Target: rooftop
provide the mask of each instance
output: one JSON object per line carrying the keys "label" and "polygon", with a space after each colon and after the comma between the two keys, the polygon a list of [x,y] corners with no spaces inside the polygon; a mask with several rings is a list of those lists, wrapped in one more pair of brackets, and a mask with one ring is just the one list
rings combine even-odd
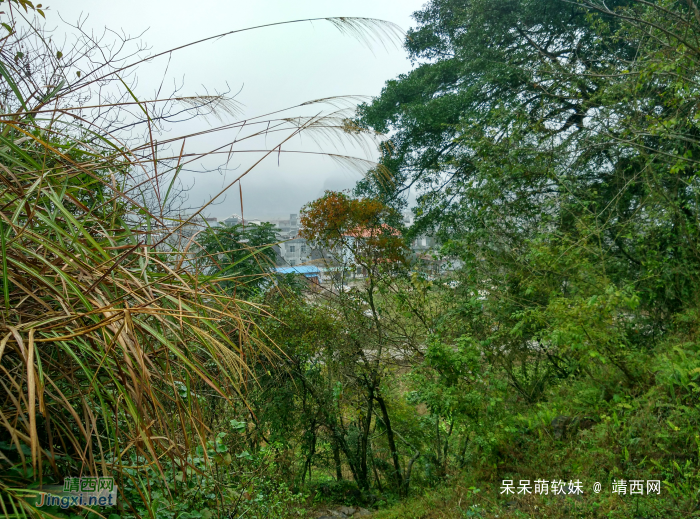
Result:
{"label": "rooftop", "polygon": [[281,274],[300,274],[305,275],[312,274],[316,274],[320,273],[319,267],[311,265],[306,266],[280,267],[275,269],[275,272]]}

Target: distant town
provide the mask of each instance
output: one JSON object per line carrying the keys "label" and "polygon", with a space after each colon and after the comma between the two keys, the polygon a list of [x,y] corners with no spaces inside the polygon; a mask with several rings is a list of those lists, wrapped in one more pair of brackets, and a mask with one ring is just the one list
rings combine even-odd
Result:
{"label": "distant town", "polygon": [[[351,279],[364,278],[366,274],[361,267],[351,264],[341,251],[325,251],[314,247],[298,234],[300,229],[298,214],[292,213],[286,218],[260,219],[254,218],[248,219],[234,213],[224,219],[199,216],[193,218],[189,216],[180,216],[174,226],[179,228],[166,241],[171,245],[176,245],[180,250],[188,248],[187,242],[191,243],[191,251],[195,248],[195,236],[204,229],[225,226],[257,226],[267,223],[274,226],[276,236],[279,240],[274,246],[276,261],[276,272],[281,273],[296,273],[315,283],[322,284],[338,278],[337,273],[342,270],[345,274],[343,278],[347,283],[346,274],[350,273]],[[455,258],[446,258],[439,255],[439,246],[434,236],[420,235],[413,240],[410,245],[416,267],[429,276],[439,275],[459,267],[461,262]],[[413,215],[407,210],[403,215],[403,223],[407,228],[414,224]]]}
{"label": "distant town", "polygon": [[[260,225],[265,222],[274,225],[277,230],[277,234],[280,239],[279,252],[283,265],[294,266],[306,264],[315,260],[314,251],[304,239],[299,236],[299,223],[297,214],[290,214],[288,218],[272,219],[244,219],[239,215],[235,213],[222,221],[215,218],[205,218],[207,224],[231,226],[243,223],[247,225]],[[426,257],[436,250],[436,240],[430,236],[420,236],[411,242],[411,249],[415,254]],[[403,224],[409,228],[414,222],[413,215],[409,212],[403,212]]]}

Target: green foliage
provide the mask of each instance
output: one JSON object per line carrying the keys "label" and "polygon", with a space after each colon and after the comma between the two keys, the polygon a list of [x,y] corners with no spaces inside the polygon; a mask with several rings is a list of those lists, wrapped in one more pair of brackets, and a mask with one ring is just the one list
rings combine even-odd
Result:
{"label": "green foliage", "polygon": [[[523,517],[544,513],[549,516],[673,517],[696,512],[699,462],[696,445],[697,413],[686,406],[697,394],[697,317],[700,264],[698,235],[697,128],[698,12],[695,2],[553,1],[432,0],[416,14],[417,28],[411,30],[405,46],[417,66],[409,73],[388,82],[379,97],[359,109],[357,125],[391,134],[381,162],[395,173],[392,183],[369,178],[358,185],[357,194],[376,196],[398,208],[409,185],[419,192],[414,235],[433,231],[442,243],[442,253],[464,262],[432,341],[426,343],[411,370],[412,402],[422,402],[429,412],[422,421],[432,425],[430,463],[446,463],[439,451],[454,424],[466,450],[452,460],[477,474],[473,486],[481,489],[497,480],[546,478],[554,461],[561,477],[586,477],[609,484],[614,477],[662,479],[666,494],[657,500],[625,503],[601,495],[558,506],[546,500],[500,503],[495,487],[475,497],[456,487],[452,492],[478,507],[452,512],[448,516]],[[420,511],[398,507],[407,516],[432,517],[429,507]]]}
{"label": "green foliage", "polygon": [[[272,226],[216,227],[197,233],[189,250],[164,252],[153,229],[160,217],[125,194],[133,165],[109,135],[41,116],[39,108],[62,92],[63,82],[37,100],[23,82],[24,51],[17,51],[0,69],[6,100],[0,136],[0,244],[2,248],[0,361],[5,377],[0,430],[0,505],[16,503],[32,512],[16,488],[40,477],[52,482],[71,472],[112,469],[124,494],[123,518],[304,517],[311,507],[360,504],[380,508],[377,517],[592,517],[694,517],[700,500],[700,297],[700,196],[697,176],[698,134],[699,12],[694,1],[431,0],[417,14],[405,46],[417,67],[394,80],[343,129],[389,132],[379,171],[393,170],[393,179],[370,175],[358,185],[356,198],[331,191],[302,209],[302,235],[364,271],[361,279],[343,279],[343,290],[306,291],[303,285],[281,283],[268,291],[275,239]],[[410,187],[418,190],[417,222],[406,235],[434,232],[443,247],[438,255],[459,259],[461,268],[431,279],[411,270],[398,212]],[[501,480],[580,479],[586,489],[581,497],[502,495]],[[661,480],[662,495],[633,497],[589,491],[596,480],[607,490],[620,478]]]}
{"label": "green foliage", "polygon": [[[642,295],[640,302],[647,313],[651,341],[666,319],[694,298],[697,281],[697,188],[695,180],[695,107],[688,100],[695,88],[690,77],[699,64],[694,46],[684,37],[698,23],[686,8],[670,1],[667,7],[613,2],[601,13],[584,3],[511,1],[507,2],[435,0],[416,15],[420,26],[411,32],[406,48],[420,65],[410,73],[389,82],[379,98],[360,109],[360,124],[381,131],[392,130],[392,153],[384,158],[385,165],[396,172],[396,181],[388,185],[364,183],[360,190],[377,192],[389,200],[397,200],[407,184],[417,185],[419,196],[415,233],[434,228],[450,253],[461,255],[482,279],[497,279],[510,285],[522,283],[523,276],[542,275],[561,288],[580,265],[594,265],[602,285],[631,286]],[[557,243],[562,245],[533,264],[533,253]],[[664,31],[653,20],[660,15],[665,20]],[[577,261],[562,264],[569,257]]]}
{"label": "green foliage", "polygon": [[[226,439],[227,433],[220,432],[214,439],[207,442],[206,449],[198,447],[194,456],[189,459],[190,467],[185,470],[177,467],[165,468],[165,478],[151,467],[144,470],[127,469],[126,473],[131,477],[124,482],[124,496],[137,506],[130,512],[123,513],[122,517],[146,517],[153,513],[156,517],[186,519],[208,519],[236,514],[259,519],[270,518],[279,519],[307,516],[303,506],[308,496],[291,491],[280,477],[274,458],[274,450],[266,447],[254,454],[245,451],[231,454],[234,444]],[[137,466],[146,460],[132,459],[133,466]]]}
{"label": "green foliage", "polygon": [[260,225],[250,225],[246,227],[241,224],[206,228],[197,238],[198,249],[198,265],[206,275],[216,279],[219,286],[226,292],[247,298],[259,292],[268,284],[267,277],[276,263],[277,258],[273,247],[277,240],[273,224],[264,223]]}

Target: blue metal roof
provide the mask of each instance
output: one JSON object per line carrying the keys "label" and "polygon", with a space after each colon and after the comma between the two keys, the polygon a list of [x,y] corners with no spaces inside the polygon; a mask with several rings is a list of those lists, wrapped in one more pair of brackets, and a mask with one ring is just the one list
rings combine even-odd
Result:
{"label": "blue metal roof", "polygon": [[320,269],[316,266],[304,266],[284,267],[276,268],[274,272],[281,274],[299,274],[307,276],[311,276],[320,274]]}

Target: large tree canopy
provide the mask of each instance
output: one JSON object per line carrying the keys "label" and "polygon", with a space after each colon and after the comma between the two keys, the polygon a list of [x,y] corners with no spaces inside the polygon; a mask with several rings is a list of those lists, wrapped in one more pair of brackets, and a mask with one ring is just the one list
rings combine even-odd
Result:
{"label": "large tree canopy", "polygon": [[552,297],[602,293],[610,286],[637,292],[652,326],[644,329],[651,335],[694,298],[700,258],[698,254],[697,128],[698,18],[694,1],[614,2],[547,0],[432,0],[414,16],[419,26],[409,32],[405,45],[416,66],[411,72],[388,82],[379,97],[359,110],[358,124],[391,135],[383,162],[395,175],[393,182],[362,181],[357,192],[372,193],[399,207],[405,202],[408,187],[419,193],[415,232],[434,230],[450,252],[462,255],[472,280],[498,299],[500,311],[509,303],[508,315],[552,303]]}
{"label": "large tree canopy", "polygon": [[571,139],[573,131],[584,129],[584,118],[602,103],[596,96],[606,79],[598,76],[606,70],[609,61],[627,58],[634,54],[633,46],[600,38],[592,29],[593,20],[582,7],[560,0],[495,2],[491,0],[435,0],[414,15],[420,26],[410,31],[405,45],[411,58],[418,66],[410,73],[388,82],[380,97],[360,109],[361,123],[381,132],[394,131],[392,153],[384,160],[403,182],[399,188],[415,185],[421,190],[433,191],[471,179],[477,168],[479,145],[485,138],[498,143],[509,139],[524,149],[546,151]]}

